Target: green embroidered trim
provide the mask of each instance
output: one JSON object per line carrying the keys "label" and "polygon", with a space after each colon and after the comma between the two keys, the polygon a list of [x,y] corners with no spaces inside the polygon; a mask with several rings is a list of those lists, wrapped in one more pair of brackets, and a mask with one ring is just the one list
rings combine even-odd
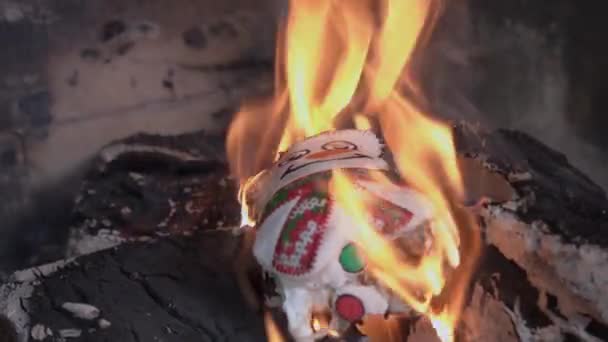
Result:
{"label": "green embroidered trim", "polygon": [[[276,209],[289,200],[292,192],[298,188],[303,187],[307,185],[313,186],[313,187],[324,182],[327,183],[331,178],[331,170],[326,172],[316,173],[300,179],[286,186],[275,193],[269,201],[266,206],[263,213],[262,217],[265,218]],[[325,197],[328,195],[324,192],[317,191],[315,192],[323,193]]]}
{"label": "green embroidered trim", "polygon": [[[287,220],[281,237],[284,242],[289,241],[292,230],[296,228],[301,220],[310,220],[311,213],[316,215],[321,214],[327,210],[329,198],[327,193],[318,192],[314,192],[307,195],[302,199],[300,200],[300,204],[291,211],[290,216]],[[300,208],[301,204],[307,206],[306,208]]]}

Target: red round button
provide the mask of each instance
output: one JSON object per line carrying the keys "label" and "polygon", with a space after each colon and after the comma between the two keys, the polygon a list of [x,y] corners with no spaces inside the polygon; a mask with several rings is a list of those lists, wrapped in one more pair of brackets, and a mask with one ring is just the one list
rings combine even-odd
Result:
{"label": "red round button", "polygon": [[335,308],[338,314],[345,320],[351,322],[356,322],[361,320],[365,314],[365,309],[363,303],[359,298],[349,294],[345,294],[338,297],[335,303]]}

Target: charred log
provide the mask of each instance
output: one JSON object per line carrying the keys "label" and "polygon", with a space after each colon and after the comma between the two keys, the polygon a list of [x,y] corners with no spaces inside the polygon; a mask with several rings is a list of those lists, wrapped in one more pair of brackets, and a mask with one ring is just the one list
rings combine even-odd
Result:
{"label": "charred log", "polygon": [[[239,292],[237,283],[230,271],[231,257],[239,245],[237,240],[226,232],[213,232],[189,239],[177,238],[167,238],[151,243],[134,243],[84,256],[53,274],[40,280],[27,299],[23,298],[23,305],[29,315],[29,335],[32,340],[55,341],[60,337],[72,336],[71,341],[220,341],[264,341],[263,317],[249,309]],[[98,310],[98,315],[89,318],[70,309],[65,303],[80,303],[90,305]]]}
{"label": "charred log", "polygon": [[159,136],[142,134],[111,144],[103,149],[83,182],[75,204],[68,256],[77,256],[134,239],[145,240],[168,235],[191,235],[200,230],[215,229],[219,226],[229,227],[239,222],[239,207],[235,200],[236,189],[233,182],[229,180],[223,153],[222,137],[208,136],[202,131],[190,134],[177,136]]}
{"label": "charred log", "polygon": [[[608,338],[608,301],[598,295],[608,290],[608,251],[606,242],[608,238],[608,201],[604,192],[568,162],[564,155],[552,150],[529,136],[519,132],[502,130],[491,133],[479,133],[465,125],[458,128],[458,149],[462,154],[483,166],[484,172],[509,185],[513,190],[511,197],[491,200],[481,212],[482,230],[486,247],[472,287],[470,303],[465,311],[461,332],[464,340],[541,341],[600,341]],[[490,188],[497,189],[496,182],[491,182]]]}
{"label": "charred log", "polygon": [[[232,271],[235,258],[241,251],[240,241],[225,229],[237,223],[238,213],[234,187],[228,178],[223,156],[211,153],[218,150],[221,139],[199,135],[170,137],[141,136],[118,142],[105,148],[83,184],[75,209],[72,247],[68,255],[76,256],[105,248],[111,248],[61,263],[15,274],[0,292],[0,307],[16,325],[22,336],[53,339],[66,334],[73,336],[72,341],[152,341],[156,337],[167,341],[234,340],[265,340],[261,313],[250,309],[238,285],[238,277]],[[484,252],[470,288],[468,301],[456,336],[463,341],[600,341],[608,338],[608,300],[601,297],[608,287],[608,201],[604,192],[569,163],[565,157],[524,134],[512,131],[480,132],[464,124],[456,128],[458,149],[463,157],[463,169],[470,179],[467,184],[471,200],[488,197],[479,213],[484,243]],[[416,320],[399,323],[402,338],[409,341],[428,340],[428,322]],[[81,319],[63,307],[65,303],[85,303],[99,310],[95,319]],[[105,245],[99,239],[113,242]]]}

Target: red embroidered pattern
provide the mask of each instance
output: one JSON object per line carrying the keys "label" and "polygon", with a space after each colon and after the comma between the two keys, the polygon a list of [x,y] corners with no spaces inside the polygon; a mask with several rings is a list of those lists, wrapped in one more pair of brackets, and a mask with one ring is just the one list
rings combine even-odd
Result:
{"label": "red embroidered pattern", "polygon": [[371,214],[372,224],[382,232],[382,234],[391,235],[404,227],[409,223],[413,216],[413,213],[404,208],[395,205],[387,201],[379,199],[377,203],[371,207]]}
{"label": "red embroidered pattern", "polygon": [[316,190],[326,192],[325,188],[331,176],[331,172],[326,172],[308,176],[293,183],[288,185],[276,192],[266,206],[261,221],[263,221],[278,208],[287,202],[297,197],[306,196]]}
{"label": "red embroidered pattern", "polygon": [[273,261],[274,268],[279,272],[291,275],[301,275],[310,272],[314,264],[318,249],[325,234],[331,201],[328,197],[326,193],[318,192],[312,192],[300,198],[294,208],[290,211],[289,216],[282,229],[282,231],[276,246]]}
{"label": "red embroidered pattern", "polygon": [[[329,181],[329,174],[315,174],[289,185],[276,193],[266,207],[264,218],[268,217],[272,212],[287,202],[295,198],[299,198],[296,204],[291,210],[286,221],[281,229],[281,233],[275,247],[273,258],[273,266],[277,272],[292,275],[302,275],[310,272],[314,264],[319,247],[324,238],[327,228],[327,221],[333,201],[327,192],[327,187],[319,186]],[[390,202],[377,197],[372,206],[369,218],[382,234],[391,235],[406,226],[412,218],[413,214],[409,211]],[[365,177],[362,173],[359,177]]]}

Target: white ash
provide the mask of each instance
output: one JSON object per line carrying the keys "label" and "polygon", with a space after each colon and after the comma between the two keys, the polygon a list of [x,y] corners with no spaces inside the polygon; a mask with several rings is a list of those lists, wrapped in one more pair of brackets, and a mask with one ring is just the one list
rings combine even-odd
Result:
{"label": "white ash", "polygon": [[80,329],[63,329],[58,331],[61,338],[76,338],[81,336],[82,332],[82,330]]}
{"label": "white ash", "polygon": [[529,172],[512,172],[507,175],[507,178],[510,183],[514,183],[518,182],[527,181],[532,179],[532,174]]}
{"label": "white ash", "polygon": [[101,229],[94,235],[89,233],[88,227],[84,227],[76,228],[71,230],[70,237],[68,243],[66,255],[67,258],[88,254],[115,247],[125,242],[127,240],[120,236],[120,232],[106,229]]}
{"label": "white ash", "polygon": [[201,209],[196,208],[196,207],[193,201],[189,201],[185,204],[184,208],[187,213],[192,214],[197,213],[201,213],[204,211],[201,207]]}
{"label": "white ash", "polygon": [[493,173],[500,174],[500,170],[498,166],[493,163],[488,161],[489,158],[488,157],[484,155],[480,155],[477,159],[479,159],[482,163],[483,168]]}
{"label": "white ash", "polygon": [[41,324],[36,324],[31,330],[31,335],[32,339],[36,341],[40,341],[44,340],[48,337],[54,336],[53,335],[53,333],[51,329]]}
{"label": "white ash", "polygon": [[608,323],[608,298],[597,295],[604,292],[608,285],[608,253],[597,246],[590,244],[576,245],[565,242],[559,236],[552,234],[546,225],[539,221],[529,225],[519,220],[516,213],[499,205],[492,205],[482,212],[486,225],[487,242],[497,247],[503,255],[513,261],[526,271],[530,282],[541,291],[550,293],[558,298],[558,306],[561,313],[567,317],[572,317],[579,314],[586,314],[601,322]]}
{"label": "white ash", "polygon": [[136,181],[138,185],[143,186],[145,183],[145,176],[141,174],[134,172],[129,172],[129,176],[135,181]]}
{"label": "white ash", "polygon": [[[27,312],[29,308],[28,299],[33,293],[35,287],[39,282],[39,278],[48,276],[69,265],[78,263],[73,259],[66,259],[55,262],[15,272],[9,279],[9,282],[0,286],[0,313],[6,316],[14,325],[19,336],[19,342],[26,342],[32,340],[37,341],[41,341],[53,336],[53,331],[49,328],[41,324],[35,324],[31,326],[32,323]],[[94,320],[98,318],[100,314],[100,310],[92,305],[84,303],[71,303],[67,302],[62,305],[63,309],[73,314],[75,317],[90,320]],[[61,338],[71,338],[81,336],[81,331],[77,329],[66,329],[58,332]],[[103,329],[108,327],[112,324],[104,319],[100,319],[97,324]]]}
{"label": "white ash", "polygon": [[83,319],[88,320],[93,320],[99,317],[101,311],[96,307],[92,305],[85,303],[79,303],[67,302],[62,304],[62,308],[67,311],[71,313],[74,317]]}
{"label": "white ash", "polygon": [[112,325],[111,322],[103,318],[102,318],[98,320],[98,325],[100,329],[106,329],[110,327]]}
{"label": "white ash", "polygon": [[10,282],[19,283],[32,282],[42,277],[45,277],[59,270],[65,266],[74,262],[74,258],[69,258],[71,259],[66,259],[25,269],[14,272],[9,279]]}
{"label": "white ash", "polygon": [[103,149],[100,153],[101,158],[105,164],[109,164],[124,153],[131,153],[135,152],[140,153],[157,153],[173,157],[182,161],[199,161],[203,159],[197,155],[168,148],[141,144],[114,144]]}
{"label": "white ash", "polygon": [[[22,342],[28,341],[30,333],[30,319],[27,312],[28,306],[27,298],[31,296],[35,287],[39,281],[39,278],[48,276],[66,266],[76,262],[72,259],[66,259],[51,263],[17,271],[9,277],[9,282],[0,286],[0,313],[4,314],[14,325]],[[43,326],[38,325],[33,333],[32,337],[37,336],[43,336],[43,334],[52,335],[52,332],[48,331]]]}
{"label": "white ash", "polygon": [[176,202],[171,199],[168,199],[170,210],[168,214],[157,226],[157,228],[163,228],[167,227],[170,221],[174,216],[176,212]]}
{"label": "white ash", "polygon": [[[122,236],[120,230],[101,229],[95,234],[90,234],[86,227],[74,228],[71,231],[65,258],[70,258],[93,253],[99,251],[116,247],[126,242],[147,242],[154,241],[154,238],[149,236],[145,236],[126,238]],[[162,236],[162,234],[157,234],[158,236]]]}
{"label": "white ash", "polygon": [[30,297],[35,287],[30,282],[19,283],[10,282],[0,286],[0,312],[4,314],[14,325],[19,336],[19,340],[22,342],[28,341],[30,332],[30,319],[26,310],[28,306],[26,301],[22,301],[22,298],[26,298]]}

